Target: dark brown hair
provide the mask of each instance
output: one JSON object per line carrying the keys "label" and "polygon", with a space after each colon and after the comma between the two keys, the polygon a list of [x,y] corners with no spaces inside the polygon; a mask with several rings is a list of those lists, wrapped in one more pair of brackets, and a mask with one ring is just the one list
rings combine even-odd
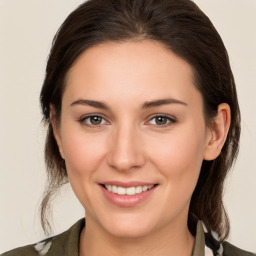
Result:
{"label": "dark brown hair", "polygon": [[55,36],[47,64],[45,80],[41,92],[41,105],[45,122],[48,126],[48,131],[45,148],[45,157],[48,175],[48,183],[41,206],[41,222],[45,231],[50,227],[47,217],[47,211],[50,199],[58,188],[67,182],[67,173],[64,161],[61,157],[54,137],[52,128],[49,120],[50,104],[55,106],[58,119],[60,117],[62,96],[65,88],[65,78],[74,61],[88,48],[107,41],[114,41],[118,42],[132,40],[154,40],[162,43],[173,52],[188,62],[193,68],[197,87],[203,96],[205,117],[208,123],[217,113],[218,105],[225,102],[231,107],[231,125],[223,148],[219,156],[214,161],[203,161],[200,176],[192,197],[189,210],[188,225],[191,233],[195,235],[196,223],[198,219],[202,220],[209,230],[215,230],[223,240],[229,234],[229,222],[222,202],[224,180],[237,155],[240,135],[240,114],[234,79],[230,66],[228,55],[220,36],[207,16],[191,0],[89,0],[80,6],[68,16]]}

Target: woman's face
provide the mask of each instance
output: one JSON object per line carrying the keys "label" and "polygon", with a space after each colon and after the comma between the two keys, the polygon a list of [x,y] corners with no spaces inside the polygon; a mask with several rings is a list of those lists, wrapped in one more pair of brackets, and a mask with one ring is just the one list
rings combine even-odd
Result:
{"label": "woman's face", "polygon": [[107,43],[93,47],[85,51],[75,63],[68,74],[62,102],[61,120],[55,134],[62,155],[65,160],[70,183],[76,195],[86,210],[87,226],[95,228],[119,237],[134,237],[143,236],[161,229],[186,226],[190,199],[197,182],[207,145],[212,135],[204,121],[202,96],[195,86],[191,66],[159,43],[151,41],[137,42]]}

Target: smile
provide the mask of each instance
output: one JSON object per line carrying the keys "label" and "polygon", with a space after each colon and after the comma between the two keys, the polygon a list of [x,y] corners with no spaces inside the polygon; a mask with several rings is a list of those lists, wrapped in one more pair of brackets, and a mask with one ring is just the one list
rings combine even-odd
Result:
{"label": "smile", "polygon": [[103,193],[105,197],[110,203],[115,205],[119,207],[133,207],[143,202],[145,202],[149,200],[154,195],[156,190],[159,186],[159,184],[143,184],[140,182],[132,182],[128,183],[116,182],[105,182],[107,183],[103,183],[99,184]]}
{"label": "smile", "polygon": [[124,195],[132,195],[139,194],[148,190],[152,189],[154,186],[155,185],[151,185],[147,186],[148,185],[141,186],[127,187],[127,188],[119,186],[111,185],[104,185],[105,188],[110,192],[115,193],[113,194]]}

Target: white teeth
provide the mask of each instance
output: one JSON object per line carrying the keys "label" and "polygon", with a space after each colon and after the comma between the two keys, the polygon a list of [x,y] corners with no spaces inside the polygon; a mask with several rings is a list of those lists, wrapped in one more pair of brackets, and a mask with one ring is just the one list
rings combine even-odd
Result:
{"label": "white teeth", "polygon": [[120,187],[109,185],[105,185],[105,188],[109,191],[116,194],[123,195],[133,195],[141,193],[150,189],[155,185],[144,186],[128,187],[129,188]]}
{"label": "white teeth", "polygon": [[142,186],[140,186],[136,187],[136,191],[135,189],[136,193],[140,193],[144,190],[142,190]]}
{"label": "white teeth", "polygon": [[129,195],[135,195],[136,193],[136,188],[135,187],[131,187],[126,189],[126,194]]}
{"label": "white teeth", "polygon": [[126,193],[126,188],[121,187],[117,187],[117,194],[121,195],[125,195]]}
{"label": "white teeth", "polygon": [[147,190],[149,188],[147,186],[143,186],[142,189],[143,192]]}
{"label": "white teeth", "polygon": [[[107,190],[114,192],[112,193],[117,193],[118,191],[118,190],[117,186],[113,186],[109,185],[110,186],[110,189]],[[111,188],[112,187],[112,190]]]}

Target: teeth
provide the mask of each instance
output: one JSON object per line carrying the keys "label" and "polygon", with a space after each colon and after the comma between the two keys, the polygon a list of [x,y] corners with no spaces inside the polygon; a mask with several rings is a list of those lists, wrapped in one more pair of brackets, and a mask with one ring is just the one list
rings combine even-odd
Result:
{"label": "teeth", "polygon": [[136,194],[136,190],[135,187],[131,187],[126,189],[126,194],[129,195],[135,195]]}
{"label": "teeth", "polygon": [[143,186],[142,189],[143,192],[147,190],[147,186]]}
{"label": "teeth", "polygon": [[126,188],[121,187],[117,187],[117,194],[121,195],[125,195],[126,193]]}
{"label": "teeth", "polygon": [[108,191],[111,191],[111,187],[112,187],[112,191],[113,193],[117,193],[118,191],[118,190],[117,186],[113,186],[109,185],[110,186],[110,190]]}
{"label": "teeth", "polygon": [[136,194],[138,193],[141,193],[143,190],[142,186],[138,186],[138,188],[137,186],[135,190]]}
{"label": "teeth", "polygon": [[105,188],[109,191],[116,194],[123,195],[133,195],[141,193],[146,191],[152,188],[155,185],[144,186],[128,187],[129,188],[120,187],[109,185],[105,185]]}

